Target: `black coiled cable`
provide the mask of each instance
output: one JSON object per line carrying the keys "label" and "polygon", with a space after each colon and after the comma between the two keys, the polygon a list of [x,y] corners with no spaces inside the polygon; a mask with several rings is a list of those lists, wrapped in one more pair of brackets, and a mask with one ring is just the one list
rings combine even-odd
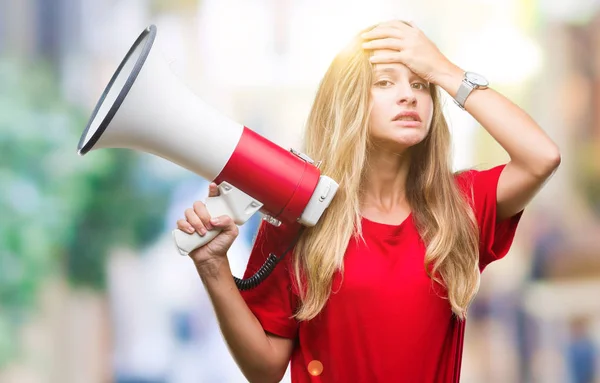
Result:
{"label": "black coiled cable", "polygon": [[233,277],[237,287],[241,291],[251,290],[261,284],[272,272],[277,265],[296,244],[304,230],[304,226],[302,226],[292,243],[290,245],[280,257],[278,257],[271,252],[264,263],[256,273],[248,278],[244,279]]}

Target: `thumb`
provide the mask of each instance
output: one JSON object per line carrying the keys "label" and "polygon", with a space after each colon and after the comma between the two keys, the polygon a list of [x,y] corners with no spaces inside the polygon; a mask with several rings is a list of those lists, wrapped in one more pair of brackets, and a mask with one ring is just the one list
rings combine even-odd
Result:
{"label": "thumb", "polygon": [[219,228],[223,230],[232,230],[237,226],[234,221],[230,216],[226,215],[221,215],[223,216],[212,217],[210,220],[211,225],[214,227]]}
{"label": "thumb", "polygon": [[209,186],[209,192],[208,196],[210,197],[214,197],[220,195],[220,193],[218,187],[216,183],[212,182]]}

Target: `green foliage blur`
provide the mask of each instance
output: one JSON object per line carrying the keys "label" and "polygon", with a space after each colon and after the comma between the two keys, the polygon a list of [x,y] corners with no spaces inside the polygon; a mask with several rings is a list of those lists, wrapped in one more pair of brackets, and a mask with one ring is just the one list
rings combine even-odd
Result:
{"label": "green foliage blur", "polygon": [[41,61],[23,62],[3,58],[0,62],[0,237],[0,368],[17,354],[17,330],[35,306],[35,300],[45,278],[54,275],[65,275],[72,284],[103,290],[105,282],[105,260],[110,249],[121,246],[139,248],[149,243],[161,232],[168,199],[169,184],[156,178],[140,164],[140,155],[132,151],[113,149],[94,151],[81,158],[77,153],[77,145],[91,112],[76,109],[61,99],[57,78],[51,67]]}

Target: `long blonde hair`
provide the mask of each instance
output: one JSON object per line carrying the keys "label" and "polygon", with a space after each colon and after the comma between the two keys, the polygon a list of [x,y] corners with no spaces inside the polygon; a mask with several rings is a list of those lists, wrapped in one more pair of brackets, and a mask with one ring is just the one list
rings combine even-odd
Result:
{"label": "long blonde hair", "polygon": [[[372,68],[368,53],[362,49],[359,34],[348,47],[335,57],[319,86],[306,126],[303,151],[313,158],[322,161],[321,172],[335,179],[340,185],[336,196],[315,227],[305,229],[294,251],[294,276],[300,296],[300,304],[295,316],[298,320],[311,320],[323,309],[331,292],[333,277],[336,271],[343,271],[344,254],[351,239],[361,240],[362,236],[360,202],[369,142],[368,127]],[[432,83],[431,92],[434,104],[434,112],[430,132],[422,142],[410,149],[412,158],[407,180],[407,197],[418,232],[426,246],[425,269],[431,279],[445,287],[452,311],[461,319],[465,318],[467,309],[479,287],[478,252],[478,231],[473,212],[456,184],[451,169],[450,146],[450,133],[442,111],[437,88]]]}

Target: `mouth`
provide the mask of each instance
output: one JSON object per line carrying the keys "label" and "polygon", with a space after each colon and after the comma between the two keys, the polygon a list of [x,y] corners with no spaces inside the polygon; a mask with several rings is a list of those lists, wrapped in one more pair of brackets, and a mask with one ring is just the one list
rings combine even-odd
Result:
{"label": "mouth", "polygon": [[393,119],[393,121],[412,122],[421,122],[421,119],[418,113],[413,111],[405,111],[396,115]]}
{"label": "mouth", "polygon": [[394,117],[392,121],[403,127],[417,127],[421,125],[421,119],[418,113],[413,111],[405,111],[398,114]]}

